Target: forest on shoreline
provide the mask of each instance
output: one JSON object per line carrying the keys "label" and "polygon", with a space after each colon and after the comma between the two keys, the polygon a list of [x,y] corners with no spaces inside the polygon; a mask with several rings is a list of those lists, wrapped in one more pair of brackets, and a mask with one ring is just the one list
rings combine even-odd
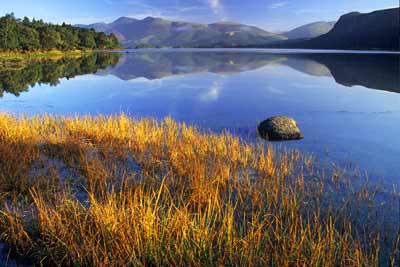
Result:
{"label": "forest on shoreline", "polygon": [[17,19],[13,13],[0,17],[0,52],[26,52],[43,51],[58,50],[62,51],[83,50],[110,49],[114,49],[119,48],[119,42],[116,36],[113,34],[108,35],[102,32],[97,32],[92,29],[84,29],[64,23],[61,25],[46,23],[42,20],[30,19],[26,17],[23,19]]}

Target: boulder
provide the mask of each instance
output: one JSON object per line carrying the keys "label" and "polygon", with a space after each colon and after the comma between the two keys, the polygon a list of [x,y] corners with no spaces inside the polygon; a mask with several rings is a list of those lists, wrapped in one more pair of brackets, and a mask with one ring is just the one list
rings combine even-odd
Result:
{"label": "boulder", "polygon": [[298,140],[303,139],[304,137],[298,126],[296,121],[290,117],[284,116],[276,116],[268,119],[262,122],[258,126],[258,132],[261,137],[269,141],[277,141]]}

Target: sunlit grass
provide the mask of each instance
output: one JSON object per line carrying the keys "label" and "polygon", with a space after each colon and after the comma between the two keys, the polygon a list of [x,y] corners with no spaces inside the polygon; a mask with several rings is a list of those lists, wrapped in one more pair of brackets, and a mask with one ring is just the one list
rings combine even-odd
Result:
{"label": "sunlit grass", "polygon": [[262,144],[252,145],[228,134],[201,133],[196,129],[168,118],[160,122],[150,119],[134,120],[126,116],[59,118],[46,116],[29,119],[3,114],[0,118],[0,198],[2,205],[0,216],[0,238],[18,253],[41,263],[71,266],[160,266],[164,265],[215,266],[376,266],[380,263],[395,266],[399,263],[399,238],[398,227],[386,214],[396,216],[398,195],[388,193],[386,201],[379,200],[376,189],[365,186],[352,186],[348,179],[335,172],[320,170],[311,158],[295,151],[278,153]]}
{"label": "sunlit grass", "polygon": [[17,58],[20,59],[25,58],[50,57],[54,56],[75,55],[83,54],[87,52],[90,52],[90,50],[77,50],[63,51],[54,49],[52,50],[45,50],[27,51],[23,52],[17,51],[11,52],[13,51],[4,52],[0,52],[0,59],[13,58],[13,59]]}
{"label": "sunlit grass", "polygon": [[65,52],[57,50],[52,50],[48,51],[44,51],[22,52],[0,52],[0,71],[12,70],[16,70],[21,69],[27,66],[31,62],[42,62],[51,60],[54,61],[58,61],[66,58],[71,59],[76,58],[80,58],[93,52],[89,51],[75,50]]}

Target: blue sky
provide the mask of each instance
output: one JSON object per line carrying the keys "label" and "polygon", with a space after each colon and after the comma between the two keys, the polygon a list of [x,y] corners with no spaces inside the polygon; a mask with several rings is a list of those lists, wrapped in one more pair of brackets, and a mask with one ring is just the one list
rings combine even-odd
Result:
{"label": "blue sky", "polygon": [[353,11],[367,12],[379,9],[399,6],[398,0],[272,0],[67,0],[63,1],[51,0],[1,0],[0,14],[14,12],[17,17],[25,16],[39,18],[55,23],[65,22],[75,24],[79,23],[110,22],[121,16],[126,16],[138,18],[143,18],[147,16],[163,17],[169,19],[202,22],[213,22],[222,20],[239,22],[258,26],[267,30],[278,31],[284,31],[310,22],[323,20],[327,21],[337,20],[340,15]]}

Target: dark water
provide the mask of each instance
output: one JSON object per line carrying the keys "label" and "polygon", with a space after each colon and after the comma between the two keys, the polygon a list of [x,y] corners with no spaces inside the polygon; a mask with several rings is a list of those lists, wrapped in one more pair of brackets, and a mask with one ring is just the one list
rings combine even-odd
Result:
{"label": "dark water", "polygon": [[203,128],[219,132],[225,129],[252,140],[256,139],[256,129],[257,123],[273,115],[286,115],[294,117],[298,122],[305,136],[304,140],[294,142],[282,143],[283,146],[298,148],[338,165],[352,165],[369,173],[370,177],[388,184],[400,185],[400,82],[399,63],[400,55],[388,54],[339,53],[329,52],[306,53],[302,51],[234,50],[144,50],[127,53],[98,54],[81,59],[34,63],[22,68],[0,72],[0,111],[4,111],[32,115],[45,113],[69,115],[74,114],[113,114],[124,112],[138,118],[143,117],[162,118],[169,115],[177,120],[196,124]]}

